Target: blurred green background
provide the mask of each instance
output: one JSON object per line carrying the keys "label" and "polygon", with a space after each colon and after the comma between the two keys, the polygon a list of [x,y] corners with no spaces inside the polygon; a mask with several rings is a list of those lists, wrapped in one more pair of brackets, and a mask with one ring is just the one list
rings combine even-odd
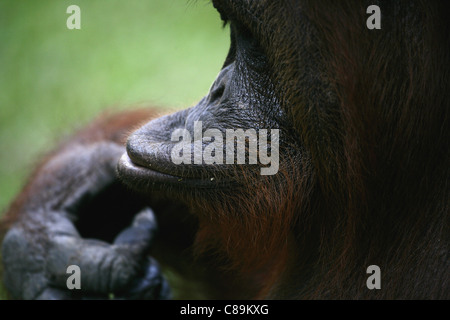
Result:
{"label": "blurred green background", "polygon": [[[229,43],[229,33],[222,29],[219,16],[208,0],[69,0],[0,0],[0,212],[4,211],[8,204],[23,185],[28,174],[41,155],[52,148],[59,139],[85,124],[103,110],[120,110],[148,105],[158,106],[163,110],[173,110],[191,106],[206,93],[224,61]],[[77,4],[81,10],[81,30],[70,30],[66,28],[67,6]],[[4,296],[0,287],[0,298]]]}

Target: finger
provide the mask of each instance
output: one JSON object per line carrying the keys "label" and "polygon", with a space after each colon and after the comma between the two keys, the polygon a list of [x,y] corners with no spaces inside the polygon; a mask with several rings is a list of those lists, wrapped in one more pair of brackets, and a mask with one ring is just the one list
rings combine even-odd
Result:
{"label": "finger", "polygon": [[148,257],[141,273],[133,281],[130,287],[126,290],[117,294],[115,299],[127,299],[131,300],[135,299],[158,300],[166,300],[172,298],[169,285],[162,273],[159,265],[155,259]]}
{"label": "finger", "polygon": [[94,196],[101,190],[116,179],[116,168],[117,162],[124,150],[124,148],[113,143],[101,142],[87,146],[81,145],[76,145],[56,156],[46,163],[33,183],[33,188],[37,190],[45,190],[45,192],[39,192],[32,195],[28,200],[29,204],[39,207],[45,204],[47,210],[59,210],[63,212],[74,212],[78,204],[84,199],[88,199]]}
{"label": "finger", "polygon": [[[80,294],[85,294],[91,292],[107,294],[121,289],[127,286],[136,275],[140,268],[140,264],[142,259],[142,248],[132,246],[118,245],[111,245],[102,241],[92,240],[85,240],[68,235],[57,235],[52,237],[49,246],[48,254],[45,267],[45,271],[51,285],[60,288],[67,288],[67,279],[71,276],[79,276],[81,290]],[[68,273],[68,267],[72,265],[79,266],[79,275]]]}
{"label": "finger", "polygon": [[4,239],[2,245],[3,278],[4,284],[13,299],[22,299],[27,300],[36,299],[48,286],[48,282],[43,267],[45,264],[45,257],[43,253],[42,245],[38,245],[29,239],[28,234],[22,228],[14,227],[9,230]]}
{"label": "finger", "polygon": [[66,300],[73,299],[73,294],[69,291],[56,288],[46,288],[34,299],[39,300]]}
{"label": "finger", "polygon": [[148,250],[156,233],[157,229],[157,223],[153,211],[149,208],[145,208],[139,213],[135,217],[131,225],[131,226],[125,229],[118,235],[114,241],[114,244],[119,245],[126,245],[135,247],[139,247],[143,253]]}
{"label": "finger", "polygon": [[34,300],[107,300],[111,298],[107,295],[96,295],[95,293],[91,293],[82,295],[78,290],[70,290],[51,287],[48,287],[41,292]]}

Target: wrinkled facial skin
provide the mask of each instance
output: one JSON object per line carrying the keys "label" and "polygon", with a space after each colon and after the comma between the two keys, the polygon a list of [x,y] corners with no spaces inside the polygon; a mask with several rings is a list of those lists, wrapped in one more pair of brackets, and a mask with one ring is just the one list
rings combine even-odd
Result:
{"label": "wrinkled facial skin", "polygon": [[[225,129],[279,129],[279,121],[273,117],[274,113],[282,120],[283,114],[280,105],[275,95],[269,74],[269,70],[266,58],[262,50],[249,34],[242,33],[232,24],[231,35],[233,44],[226,63],[211,87],[210,92],[194,107],[152,121],[145,125],[130,136],[127,146],[127,154],[123,157],[118,171],[126,181],[131,180],[131,185],[135,186],[134,177],[138,182],[141,177],[147,177],[155,182],[156,187],[160,184],[189,185],[212,188],[216,186],[235,182],[236,177],[231,176],[228,172],[234,169],[232,165],[197,165],[173,164],[170,157],[172,148],[177,142],[171,142],[171,135],[177,129],[187,129],[194,138],[194,121],[201,121],[203,130],[212,129],[219,129],[225,138]],[[229,179],[224,180],[220,175],[226,175]],[[211,182],[211,176],[216,178]]]}
{"label": "wrinkled facial skin", "polygon": [[[214,4],[221,14],[222,18],[230,23],[231,39],[231,46],[223,67],[207,95],[194,107],[151,121],[132,134],[128,140],[127,149],[118,166],[119,177],[133,189],[144,190],[189,188],[210,189],[240,186],[263,178],[259,175],[261,164],[254,165],[222,164],[174,164],[171,160],[171,150],[177,142],[171,141],[171,135],[177,129],[187,129],[194,138],[194,121],[202,121],[203,132],[208,129],[219,129],[225,138],[225,129],[256,129],[279,129],[280,134],[279,153],[280,168],[290,171],[286,159],[300,158],[298,140],[287,141],[285,137],[292,137],[292,127],[289,113],[281,103],[282,97],[276,84],[275,70],[279,69],[277,58],[273,56],[273,49],[266,45],[274,35],[260,30],[257,21],[257,16],[249,15],[247,10],[252,10],[256,14],[259,10],[258,6],[264,7],[264,1],[249,4],[245,1],[239,2],[214,1]],[[316,71],[317,59],[310,53],[318,51],[311,43],[303,46],[305,53],[305,62],[302,80],[314,95],[323,91],[323,84],[316,80]],[[316,96],[310,100],[321,101]],[[224,138],[224,158],[226,147]]]}

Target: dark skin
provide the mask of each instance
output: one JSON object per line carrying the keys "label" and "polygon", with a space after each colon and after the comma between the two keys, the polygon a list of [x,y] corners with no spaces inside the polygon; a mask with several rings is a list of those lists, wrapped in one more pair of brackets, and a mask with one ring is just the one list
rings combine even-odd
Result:
{"label": "dark skin", "polygon": [[[403,1],[391,4],[380,1],[383,13],[383,29],[376,31],[367,31],[365,9],[372,3],[320,1],[237,1],[217,0],[212,2],[231,27],[231,47],[223,68],[208,94],[195,107],[142,123],[153,118],[151,112],[140,111],[100,119],[73,137],[45,159],[7,213],[7,221],[13,223],[5,237],[2,249],[5,283],[13,297],[26,299],[107,297],[111,293],[120,298],[168,298],[167,287],[152,256],[162,264],[173,268],[186,279],[191,279],[212,298],[449,298],[448,220],[449,216],[448,123],[450,96],[441,89],[447,85],[450,65],[448,10],[443,2]],[[204,131],[208,129],[280,129],[278,174],[266,176],[259,174],[262,165],[173,164],[170,157],[174,144],[170,136],[175,129],[186,129],[193,135],[194,121],[202,121]],[[82,290],[75,293],[65,289],[66,267],[72,264],[80,265],[82,272]],[[373,263],[381,267],[383,281],[381,290],[368,290],[366,268]],[[160,229],[155,237],[156,220]]]}

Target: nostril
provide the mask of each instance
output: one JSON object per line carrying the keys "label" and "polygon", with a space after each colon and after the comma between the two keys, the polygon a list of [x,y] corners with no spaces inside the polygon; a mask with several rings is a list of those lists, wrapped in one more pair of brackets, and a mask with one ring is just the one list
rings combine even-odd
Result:
{"label": "nostril", "polygon": [[219,73],[216,79],[212,85],[209,91],[208,100],[210,102],[220,101],[225,93],[226,89],[230,82],[233,74],[234,68],[235,63],[234,62],[222,69]]}
{"label": "nostril", "polygon": [[210,97],[210,101],[215,101],[220,99],[223,95],[225,88],[225,86],[223,85],[221,85],[211,91]]}

